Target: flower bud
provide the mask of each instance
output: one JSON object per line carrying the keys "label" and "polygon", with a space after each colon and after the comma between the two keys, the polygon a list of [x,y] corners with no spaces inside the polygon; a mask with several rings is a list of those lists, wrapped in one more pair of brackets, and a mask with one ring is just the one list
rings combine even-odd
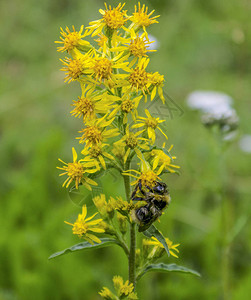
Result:
{"label": "flower bud", "polygon": [[141,251],[138,247],[136,250],[136,262],[135,263],[136,267],[139,267],[141,263]]}
{"label": "flower bud", "polygon": [[112,226],[107,223],[104,221],[102,221],[99,225],[100,228],[104,229],[106,234],[113,235],[115,235],[115,231]]}
{"label": "flower bud", "polygon": [[124,235],[127,231],[127,218],[119,213],[117,215],[118,224],[120,232]]}

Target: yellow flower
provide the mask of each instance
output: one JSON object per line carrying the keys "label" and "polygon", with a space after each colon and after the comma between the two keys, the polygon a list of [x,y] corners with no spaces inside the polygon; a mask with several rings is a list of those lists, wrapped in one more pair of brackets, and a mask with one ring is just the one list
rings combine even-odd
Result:
{"label": "yellow flower", "polygon": [[116,197],[116,199],[115,199],[111,197],[110,196],[111,204],[115,210],[116,210],[124,216],[127,216],[129,212],[135,208],[135,206],[133,202],[131,201],[129,202],[122,199],[122,197]]}
{"label": "yellow flower", "polygon": [[[141,159],[140,166],[140,172],[136,170],[130,169],[132,170],[127,170],[122,173],[122,175],[130,176],[136,178],[136,180],[132,182],[131,181],[131,185],[136,185],[140,180],[142,184],[142,186],[148,186],[151,188],[155,185],[157,180],[161,180],[159,176],[161,172],[161,168],[158,169],[160,170],[154,170],[157,169],[153,167],[151,168],[150,164],[146,161],[145,160],[142,154],[137,156]],[[133,172],[137,174],[138,176],[131,174],[131,172]]]}
{"label": "yellow flower", "polygon": [[[161,129],[158,125],[163,122],[165,122],[165,120],[161,120],[158,118],[156,118],[152,117],[147,109],[145,109],[145,113],[147,116],[147,118],[138,116],[139,121],[140,122],[132,126],[132,128],[137,128],[144,127],[144,130],[146,130],[149,138],[150,139],[152,140],[152,144],[154,144],[156,139],[155,130],[157,129],[164,135],[166,139],[168,139],[166,135]],[[140,121],[141,120],[143,121]]]}
{"label": "yellow flower", "polygon": [[158,23],[159,22],[155,19],[159,17],[160,16],[151,17],[155,10],[151,11],[148,15],[147,13],[148,11],[148,7],[143,4],[141,8],[140,2],[138,2],[138,11],[137,8],[136,4],[135,6],[135,10],[133,14],[130,18],[130,22],[131,21],[138,27],[143,27],[144,32],[145,30],[145,28],[154,23]]}
{"label": "yellow flower", "polygon": [[[147,73],[146,68],[149,63],[150,59],[146,57],[140,56],[137,64],[134,70],[132,67],[137,60],[137,56],[130,62],[129,66],[123,70],[128,71],[129,68],[129,75],[124,74],[120,74],[121,81],[120,85],[124,87],[124,96],[128,95],[132,92],[141,90],[145,97],[145,102],[147,102],[147,95],[150,94],[151,98],[151,102],[155,97],[157,92],[163,103],[165,102],[164,95],[163,97],[164,76],[159,74],[158,72],[152,73]],[[118,47],[111,50],[116,50],[122,47]]]}
{"label": "yellow flower", "polygon": [[104,221],[100,223],[99,226],[100,228],[104,229],[105,233],[105,234],[114,235],[112,236],[116,235],[116,231],[113,226],[112,227],[109,223],[111,222],[108,223]]}
{"label": "yellow flower", "polygon": [[116,84],[116,82],[122,75],[122,77],[127,75],[123,74],[116,74],[116,69],[120,69],[124,71],[130,71],[130,68],[127,66],[129,62],[125,60],[127,60],[130,54],[123,56],[120,54],[116,56],[113,58],[109,59],[106,57],[100,56],[96,53],[95,52],[95,56],[92,60],[90,70],[86,77],[81,77],[81,82],[94,85],[104,83],[104,85],[108,86],[109,88]]}
{"label": "yellow flower", "polygon": [[126,151],[124,157],[124,163],[126,162],[131,150],[134,150],[140,157],[141,153],[138,149],[140,148],[145,150],[149,150],[149,148],[147,144],[148,142],[148,140],[138,136],[141,135],[144,130],[143,131],[139,131],[135,133],[129,131],[129,126],[127,126],[125,135],[117,142],[115,143],[119,143],[121,147],[125,147],[126,149]]}
{"label": "yellow flower", "polygon": [[123,282],[123,278],[120,276],[114,276],[113,279],[114,287],[117,292],[117,293],[119,297],[123,296],[127,296],[131,293],[132,293],[134,288],[132,283],[129,283],[128,279],[124,284]]}
{"label": "yellow flower", "polygon": [[[158,249],[159,248],[164,249],[164,246],[154,237],[153,237],[149,240],[144,240],[144,244],[149,245],[153,245],[154,247],[151,253],[150,254],[150,255],[152,258]],[[169,250],[170,253],[173,257],[178,258],[177,254],[175,252],[179,253],[179,250],[176,248],[181,244],[176,244],[174,245],[172,241],[167,238],[165,238],[165,240],[168,246]]]}
{"label": "yellow flower", "polygon": [[126,95],[121,98],[118,98],[117,104],[114,104],[113,107],[113,111],[110,113],[109,118],[113,118],[120,110],[123,114],[123,124],[126,124],[128,121],[128,114],[130,113],[134,122],[136,121],[137,109],[137,108],[142,97],[142,95],[139,96],[132,99],[131,98],[130,96]]}
{"label": "yellow flower", "polygon": [[110,49],[110,51],[114,52],[115,51],[119,52],[123,51],[125,55],[129,52],[131,55],[135,56],[135,59],[129,64],[132,65],[138,60],[136,59],[143,56],[147,56],[147,52],[153,52],[157,50],[149,50],[147,49],[152,42],[149,42],[148,36],[146,32],[139,36],[139,34],[136,35],[136,34],[133,28],[132,28],[130,32],[131,36],[130,38],[117,37],[117,40],[124,46],[118,46]]}
{"label": "yellow flower", "polygon": [[85,75],[90,73],[90,68],[92,64],[91,56],[90,56],[92,52],[89,51],[88,53],[84,54],[84,55],[79,52],[75,52],[77,53],[74,59],[68,58],[66,56],[65,60],[59,60],[63,63],[64,67],[59,70],[64,71],[65,71],[66,75],[65,82],[69,82],[80,79],[80,76]]}
{"label": "yellow flower", "polygon": [[95,88],[83,84],[81,85],[82,89],[82,95],[77,101],[73,101],[73,104],[72,104],[75,108],[70,113],[76,117],[83,117],[83,121],[85,122],[93,119],[97,116],[95,115],[101,113],[103,114],[108,112],[111,107],[110,105],[115,101],[106,93],[98,94],[94,94],[95,90]]}
{"label": "yellow flower", "polygon": [[152,86],[150,87],[151,91],[151,102],[155,97],[156,93],[158,90],[158,94],[164,104],[165,102],[165,100],[163,95],[164,77],[165,76],[161,75],[157,72],[153,73],[152,73],[148,76],[150,76],[150,79]]}
{"label": "yellow flower", "polygon": [[99,144],[106,140],[108,138],[110,138],[119,135],[119,132],[117,128],[106,130],[106,126],[107,127],[113,122],[114,118],[107,121],[105,120],[106,116],[106,114],[103,118],[96,119],[87,123],[87,127],[78,132],[84,134],[80,137],[76,138],[79,139],[79,143],[81,144],[86,143],[86,146],[90,146]]}
{"label": "yellow flower", "polygon": [[61,33],[62,37],[60,37],[61,41],[55,41],[55,43],[63,44],[63,46],[57,48],[57,51],[62,52],[66,51],[68,52],[74,49],[74,48],[78,48],[80,50],[89,50],[91,47],[89,42],[81,39],[87,35],[87,33],[86,31],[83,35],[82,33],[84,28],[83,24],[80,29],[80,31],[76,31],[74,26],[72,26],[73,31],[72,33],[68,27],[66,27],[66,31],[64,31],[61,27]]}
{"label": "yellow flower", "polygon": [[82,214],[79,214],[77,220],[73,224],[66,221],[64,222],[74,227],[72,228],[73,234],[75,234],[83,238],[93,245],[95,243],[93,242],[100,243],[101,243],[101,240],[93,234],[88,232],[103,233],[104,229],[99,228],[97,225],[101,223],[104,220],[100,219],[92,220],[96,215],[97,213],[88,218],[86,218],[87,212],[87,208],[85,204],[82,208]]}
{"label": "yellow flower", "polygon": [[108,300],[112,300],[117,299],[114,297],[116,297],[107,287],[103,287],[103,288],[99,293],[99,294],[103,299]]}
{"label": "yellow flower", "polygon": [[138,93],[138,90],[142,90],[143,94],[148,93],[148,88],[150,84],[149,77],[149,73],[145,71],[146,68],[150,60],[147,58],[143,57],[141,58],[140,58],[138,63],[135,69],[133,69],[131,73],[129,75],[128,80],[131,86],[132,91],[133,90],[136,90]]}
{"label": "yellow flower", "polygon": [[98,44],[100,48],[97,50],[99,51],[103,53],[103,54],[107,54],[107,46],[108,40],[107,36],[106,36],[102,33],[101,33],[97,36],[100,37],[95,40]]}
{"label": "yellow flower", "polygon": [[125,153],[125,148],[123,147],[118,143],[114,143],[113,145],[112,152],[119,160],[123,161]]}
{"label": "yellow flower", "polygon": [[120,276],[114,276],[113,279],[114,288],[115,288],[117,296],[114,295],[108,288],[104,287],[103,288],[99,293],[104,299],[109,300],[124,299],[126,296],[126,299],[135,300],[139,299],[138,298],[137,296],[133,291],[134,287],[133,284],[128,281],[123,282],[123,278]]}
{"label": "yellow flower", "polygon": [[106,198],[104,194],[100,194],[100,195],[93,198],[93,201],[98,210],[103,217],[105,218],[110,217],[108,218],[113,218],[114,214],[114,208],[115,210],[113,203],[114,202],[113,198],[112,198],[107,201],[106,202]]}
{"label": "yellow flower", "polygon": [[111,78],[112,70],[112,62],[108,59],[105,57],[97,57],[99,58],[95,58],[95,60],[93,68],[96,80],[100,81],[103,79],[107,79]]}
{"label": "yellow flower", "polygon": [[114,157],[103,149],[101,149],[108,145],[106,144],[98,143],[100,144],[94,144],[90,147],[86,147],[80,152],[86,157],[82,160],[85,162],[89,161],[93,161],[99,168],[99,164],[101,164],[104,169],[106,169],[106,163],[104,158],[108,158],[110,160],[114,160]]}
{"label": "yellow flower", "polygon": [[127,20],[126,15],[126,11],[122,11],[123,6],[124,8],[125,3],[121,5],[121,3],[115,8],[111,9],[111,7],[109,4],[109,10],[106,4],[105,2],[106,11],[105,9],[105,11],[101,9],[100,8],[100,12],[103,16],[103,19],[105,23],[109,28],[113,29],[117,29],[122,27]]}
{"label": "yellow flower", "polygon": [[120,231],[124,236],[127,231],[127,217],[124,216],[119,213],[117,215],[118,226]]}
{"label": "yellow flower", "polygon": [[131,41],[129,45],[129,52],[134,56],[138,57],[147,56],[146,53],[149,52],[147,51],[152,52],[157,50],[147,50],[147,49],[151,43],[153,43],[154,42],[149,42],[145,36],[145,34],[140,35],[142,36],[137,35],[134,39],[131,39]]}
{"label": "yellow flower", "polygon": [[59,169],[65,171],[65,172],[60,174],[59,176],[66,175],[67,173],[68,178],[64,181],[63,186],[64,188],[65,184],[67,189],[68,187],[72,181],[75,181],[75,185],[78,190],[78,187],[81,182],[87,189],[91,190],[91,186],[89,185],[97,185],[97,183],[91,179],[86,176],[83,175],[86,173],[95,173],[99,169],[95,168],[95,164],[90,162],[84,163],[81,162],[82,160],[77,161],[77,154],[74,148],[72,148],[73,159],[73,163],[66,163],[60,159],[58,160],[61,162],[66,166],[60,167],[56,167]]}
{"label": "yellow flower", "polygon": [[[153,167],[155,168],[158,166],[160,166],[161,170],[167,170],[171,173],[175,173],[175,172],[174,168],[175,169],[181,168],[179,166],[172,164],[172,160],[176,159],[176,157],[175,156],[171,156],[171,157],[164,152],[163,150],[157,149],[153,149],[150,153],[150,155],[152,158]],[[169,153],[173,147],[173,144],[168,150]],[[164,150],[165,146],[165,142],[162,147]]]}
{"label": "yellow flower", "polygon": [[103,17],[102,19],[94,21],[89,23],[90,26],[87,28],[91,30],[87,33],[89,34],[93,33],[92,34],[92,36],[98,35],[106,25],[110,30],[115,30],[120,28],[124,25],[127,20],[126,11],[122,10],[125,4],[126,3],[122,4],[122,6],[120,2],[116,8],[111,8],[111,6],[107,7],[107,5],[105,2],[105,10],[101,9],[99,11]]}

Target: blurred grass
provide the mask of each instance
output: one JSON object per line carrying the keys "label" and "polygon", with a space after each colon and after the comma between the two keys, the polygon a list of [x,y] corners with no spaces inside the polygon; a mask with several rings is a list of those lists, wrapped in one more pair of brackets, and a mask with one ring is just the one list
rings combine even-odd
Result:
{"label": "blurred grass", "polygon": [[[0,31],[0,79],[0,181],[0,216],[2,224],[0,228],[0,300],[25,299],[99,299],[97,292],[103,285],[110,286],[112,276],[118,274],[127,277],[127,267],[121,249],[109,248],[66,256],[53,261],[46,261],[50,254],[78,242],[78,238],[72,236],[70,228],[62,221],[73,220],[80,209],[71,201],[68,192],[62,188],[56,167],[58,157],[71,160],[71,146],[79,147],[74,139],[80,123],[69,115],[69,105],[80,93],[77,83],[69,85],[63,83],[64,74],[58,70],[61,65],[54,41],[59,39],[59,27],[87,25],[91,21],[99,18],[98,8],[103,7],[103,1],[46,0],[39,2],[33,0],[0,2],[0,17],[2,25]],[[140,299],[165,299],[173,297],[177,299],[217,299],[219,287],[219,217],[217,207],[218,170],[215,143],[210,133],[200,125],[199,116],[186,108],[184,101],[188,93],[196,89],[217,90],[227,93],[235,99],[235,107],[240,117],[240,133],[250,134],[250,54],[249,1],[235,0],[229,2],[212,0],[207,2],[200,0],[189,1],[173,0],[144,1],[160,15],[159,24],[153,25],[150,31],[160,42],[159,51],[151,56],[151,68],[165,75],[167,91],[184,110],[184,114],[168,120],[167,133],[170,143],[174,144],[173,152],[177,157],[177,163],[182,166],[181,176],[167,176],[173,202],[158,226],[172,241],[181,243],[179,260],[165,258],[169,262],[177,262],[202,272],[202,279],[176,274],[148,274],[139,284]],[[246,218],[249,213],[251,156],[241,152],[236,141],[226,151],[228,181],[227,186],[227,196],[233,207],[232,215],[233,225],[241,217]],[[248,264],[250,260],[250,232],[247,222],[234,240],[231,256],[234,271],[232,281],[233,299],[245,299],[250,292],[251,273]],[[102,180],[102,186],[107,194],[119,194],[123,186],[116,181],[116,174],[111,174]],[[131,12],[136,1],[128,1],[127,9]],[[108,1],[109,5],[119,1]]]}

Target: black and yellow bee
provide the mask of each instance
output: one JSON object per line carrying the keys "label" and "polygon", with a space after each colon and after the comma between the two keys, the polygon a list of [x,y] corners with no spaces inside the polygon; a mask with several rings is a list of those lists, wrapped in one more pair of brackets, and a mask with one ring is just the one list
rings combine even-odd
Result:
{"label": "black and yellow bee", "polygon": [[143,187],[140,179],[131,196],[132,201],[143,201],[147,202],[147,204],[138,208],[134,209],[131,214],[132,218],[139,226],[138,230],[140,232],[144,231],[150,227],[152,223],[158,219],[162,214],[163,210],[168,206],[171,200],[170,194],[167,189],[167,185],[162,182],[156,181],[154,186],[151,188],[147,185]]}

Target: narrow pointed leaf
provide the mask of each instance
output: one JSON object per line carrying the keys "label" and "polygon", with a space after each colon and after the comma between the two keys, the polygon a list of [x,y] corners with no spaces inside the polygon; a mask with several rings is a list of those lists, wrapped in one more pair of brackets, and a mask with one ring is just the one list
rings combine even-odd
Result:
{"label": "narrow pointed leaf", "polygon": [[75,245],[71,247],[65,249],[61,251],[55,253],[51,255],[48,259],[50,259],[67,254],[72,252],[79,251],[83,250],[96,248],[100,248],[108,246],[112,244],[116,244],[120,246],[119,242],[117,240],[109,238],[102,238],[101,241],[101,243],[94,243],[93,245],[86,241]]}
{"label": "narrow pointed leaf", "polygon": [[138,274],[137,279],[138,280],[145,274],[148,272],[154,272],[152,271],[163,272],[179,272],[184,273],[191,274],[195,275],[199,277],[202,276],[198,272],[188,268],[174,264],[168,264],[160,263],[158,264],[153,264],[149,265]]}
{"label": "narrow pointed leaf", "polygon": [[148,229],[143,232],[143,234],[149,238],[154,237],[162,244],[166,251],[168,255],[169,256],[170,256],[169,249],[164,237],[158,230],[154,225],[151,225]]}

